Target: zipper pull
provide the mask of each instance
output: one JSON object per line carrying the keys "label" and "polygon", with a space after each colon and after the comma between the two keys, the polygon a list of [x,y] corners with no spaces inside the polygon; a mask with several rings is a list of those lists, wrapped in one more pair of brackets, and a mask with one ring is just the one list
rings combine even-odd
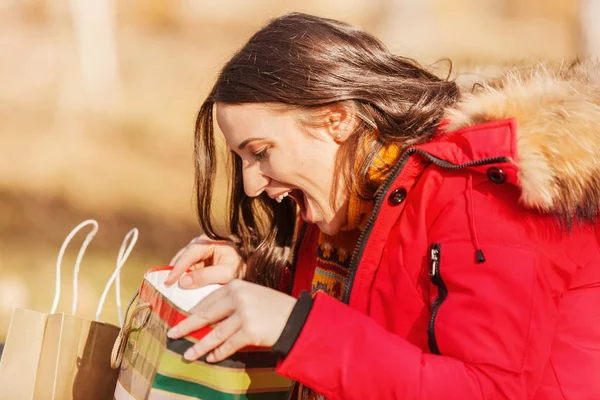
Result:
{"label": "zipper pull", "polygon": [[439,272],[440,247],[442,247],[438,244],[433,244],[430,248],[430,261],[431,261],[430,265],[429,276],[433,278],[437,276]]}

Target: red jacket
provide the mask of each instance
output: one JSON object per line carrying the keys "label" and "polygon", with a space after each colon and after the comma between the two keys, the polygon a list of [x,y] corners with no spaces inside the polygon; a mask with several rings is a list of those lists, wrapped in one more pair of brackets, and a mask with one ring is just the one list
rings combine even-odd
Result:
{"label": "red jacket", "polygon": [[[582,80],[541,73],[530,79],[508,78],[499,86],[486,86],[476,94],[465,95],[458,107],[448,112],[448,125],[431,141],[407,151],[377,195],[374,212],[355,251],[348,281],[349,290],[341,302],[319,292],[299,337],[277,371],[306,385],[329,399],[600,399],[600,256],[596,218],[600,196],[600,99]],[[309,224],[297,255],[293,295],[310,289],[319,229]]]}

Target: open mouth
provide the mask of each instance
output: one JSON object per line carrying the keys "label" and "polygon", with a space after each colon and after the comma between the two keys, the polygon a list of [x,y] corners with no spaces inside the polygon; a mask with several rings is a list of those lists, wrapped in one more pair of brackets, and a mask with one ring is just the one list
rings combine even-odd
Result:
{"label": "open mouth", "polygon": [[302,219],[308,222],[309,215],[306,200],[304,193],[300,190],[299,189],[295,189],[290,192],[289,193],[289,197],[293,198],[299,207]]}
{"label": "open mouth", "polygon": [[312,218],[312,214],[305,195],[303,191],[299,189],[294,189],[284,192],[273,198],[277,203],[281,203],[285,198],[289,196],[293,199],[299,208],[301,216],[304,221],[310,222],[310,218]]}

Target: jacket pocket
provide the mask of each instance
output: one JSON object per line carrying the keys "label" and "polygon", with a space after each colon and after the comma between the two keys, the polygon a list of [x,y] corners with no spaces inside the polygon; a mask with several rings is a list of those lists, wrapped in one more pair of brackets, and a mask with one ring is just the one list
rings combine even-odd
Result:
{"label": "jacket pocket", "polygon": [[[538,274],[538,261],[536,251],[531,248],[492,243],[485,243],[486,263],[479,263],[474,255],[474,247],[470,241],[434,241],[427,258],[429,262],[431,314],[428,329],[428,343],[431,353],[456,358],[470,364],[494,365],[505,371],[519,372],[523,370],[524,357],[530,344],[532,321],[536,322],[543,318],[552,318],[556,310],[547,308],[549,304],[542,304],[539,296],[547,292],[544,274]],[[544,332],[536,334],[536,341],[542,341],[553,335],[551,327]],[[537,308],[532,320],[532,307],[537,304]]]}
{"label": "jacket pocket", "polygon": [[435,328],[436,318],[440,307],[446,298],[448,293],[447,287],[445,285],[440,272],[441,258],[441,244],[431,244],[429,251],[429,274],[431,281],[438,289],[438,293],[432,304],[431,311],[431,315],[428,327],[428,343],[430,351],[434,354],[440,354],[440,353],[435,333]]}

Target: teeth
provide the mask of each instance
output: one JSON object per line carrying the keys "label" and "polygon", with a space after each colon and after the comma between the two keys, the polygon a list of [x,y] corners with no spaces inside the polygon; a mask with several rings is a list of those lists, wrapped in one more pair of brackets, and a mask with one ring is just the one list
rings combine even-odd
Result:
{"label": "teeth", "polygon": [[289,192],[286,192],[278,196],[275,200],[279,203],[281,203],[284,198],[288,196]]}

